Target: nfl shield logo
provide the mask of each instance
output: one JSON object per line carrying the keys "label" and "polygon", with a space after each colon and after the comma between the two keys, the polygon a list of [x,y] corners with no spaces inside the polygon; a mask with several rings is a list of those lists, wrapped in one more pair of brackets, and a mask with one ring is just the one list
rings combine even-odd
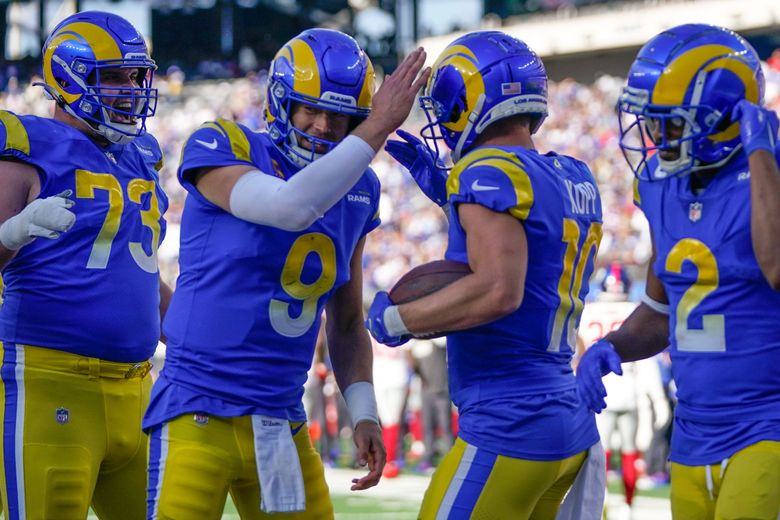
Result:
{"label": "nfl shield logo", "polygon": [[202,426],[208,424],[209,420],[209,418],[207,414],[197,413],[193,415],[193,419],[195,423]]}
{"label": "nfl shield logo", "polygon": [[65,408],[57,408],[55,412],[55,416],[56,420],[59,424],[67,424],[69,421],[69,410]]}
{"label": "nfl shield logo", "polygon": [[692,202],[689,207],[689,217],[690,221],[695,222],[699,221],[702,216],[702,212],[703,204],[700,202]]}

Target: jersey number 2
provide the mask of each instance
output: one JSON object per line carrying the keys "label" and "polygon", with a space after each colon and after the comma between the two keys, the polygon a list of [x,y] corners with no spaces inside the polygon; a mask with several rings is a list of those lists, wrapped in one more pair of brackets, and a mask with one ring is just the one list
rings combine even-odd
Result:
{"label": "jersey number 2", "polygon": [[675,337],[678,351],[691,352],[722,352],[726,350],[725,333],[725,320],[722,314],[702,315],[702,329],[692,329],[688,327],[688,320],[691,313],[707,295],[716,290],[719,284],[719,274],[717,262],[715,256],[705,244],[698,240],[687,238],[676,243],[667,256],[665,267],[666,271],[681,274],[683,262],[688,261],[695,266],[698,272],[696,282],[685,291],[676,308],[676,316]]}

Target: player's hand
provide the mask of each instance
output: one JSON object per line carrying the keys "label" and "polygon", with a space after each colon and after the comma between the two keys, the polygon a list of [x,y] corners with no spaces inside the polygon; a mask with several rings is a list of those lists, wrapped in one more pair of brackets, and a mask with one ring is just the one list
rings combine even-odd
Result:
{"label": "player's hand", "polygon": [[445,171],[436,167],[434,154],[420,139],[403,130],[399,130],[395,133],[404,140],[389,140],[385,146],[385,150],[397,161],[408,170],[417,184],[426,196],[440,207],[447,203],[446,185],[447,175]]}
{"label": "player's hand", "polygon": [[360,490],[364,490],[377,485],[381,477],[386,461],[386,453],[383,441],[382,432],[380,426],[376,423],[372,421],[361,421],[356,426],[353,436],[353,440],[357,448],[358,464],[362,467],[368,465],[369,473],[361,478],[356,478],[352,480],[352,485],[350,489],[354,491]]}
{"label": "player's hand", "polygon": [[76,204],[71,198],[72,190],[65,190],[57,195],[43,199],[36,199],[29,204],[18,214],[5,221],[0,227],[0,242],[6,249],[16,250],[28,244],[38,237],[42,237],[50,239],[57,239],[62,233],[67,231],[73,226],[76,216],[70,209]]}
{"label": "player's hand", "polygon": [[576,377],[577,392],[581,400],[590,411],[600,413],[606,406],[605,398],[607,394],[601,378],[611,372],[622,376],[621,359],[609,341],[602,339],[591,346],[582,357],[577,368]]}
{"label": "player's hand", "polygon": [[366,121],[378,124],[384,131],[385,137],[400,126],[407,118],[418,93],[427,81],[430,74],[430,67],[423,69],[426,57],[425,51],[420,47],[408,55],[396,69],[393,73],[385,77],[382,84],[373,97],[372,110]]}
{"label": "player's hand", "polygon": [[369,310],[367,319],[365,321],[365,326],[373,337],[379,342],[392,347],[400,346],[411,339],[413,335],[392,336],[388,333],[386,325],[384,320],[385,310],[392,305],[387,292],[382,291],[377,293]]}
{"label": "player's hand", "polygon": [[778,134],[778,116],[774,111],[760,106],[743,99],[737,103],[733,111],[732,120],[740,122],[740,136],[746,156],[758,150],[766,150],[774,155]]}

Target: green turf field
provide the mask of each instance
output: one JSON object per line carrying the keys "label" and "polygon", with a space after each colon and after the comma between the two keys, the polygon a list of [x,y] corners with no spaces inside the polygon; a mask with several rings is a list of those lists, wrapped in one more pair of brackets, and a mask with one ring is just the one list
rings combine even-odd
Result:
{"label": "green turf field", "polygon": [[[372,519],[381,520],[415,520],[419,505],[417,503],[385,498],[379,499],[360,497],[332,496],[337,520],[365,519],[369,513]],[[232,502],[228,501],[222,520],[238,520],[239,517],[234,508]]]}

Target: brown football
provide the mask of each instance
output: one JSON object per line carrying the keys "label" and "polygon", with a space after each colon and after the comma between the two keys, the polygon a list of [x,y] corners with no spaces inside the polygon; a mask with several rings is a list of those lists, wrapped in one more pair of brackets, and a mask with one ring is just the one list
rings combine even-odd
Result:
{"label": "brown football", "polygon": [[389,291],[389,297],[392,303],[397,305],[418,299],[436,291],[471,273],[469,265],[464,263],[446,260],[438,260],[418,266],[406,273]]}

